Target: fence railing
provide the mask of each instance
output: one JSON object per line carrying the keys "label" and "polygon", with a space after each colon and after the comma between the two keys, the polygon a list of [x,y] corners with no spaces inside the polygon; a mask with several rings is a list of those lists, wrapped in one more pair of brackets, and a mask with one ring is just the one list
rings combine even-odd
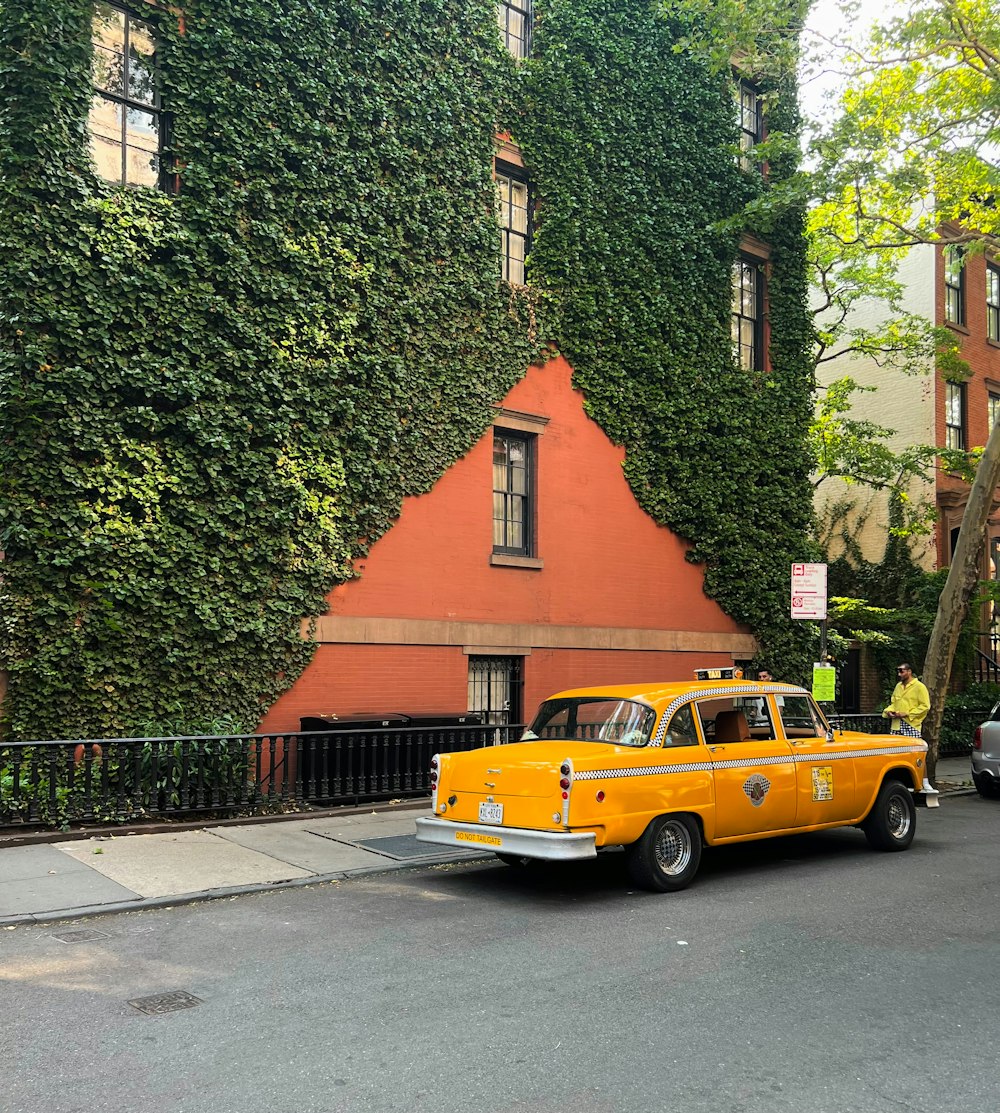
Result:
{"label": "fence railing", "polygon": [[521,735],[523,726],[487,726],[452,728],[417,728],[232,736],[207,736],[18,742],[0,746],[0,824],[66,826],[73,823],[114,822],[191,813],[257,812],[303,803],[340,804],[429,794],[430,757],[436,752],[452,752],[513,740]]}
{"label": "fence railing", "polygon": [[[430,756],[517,740],[525,728],[521,725],[475,726],[291,733],[287,734],[69,740],[9,743],[0,747],[0,826],[25,825],[67,826],[74,823],[113,822],[203,813],[258,812],[301,804],[336,805],[428,795]],[[960,754],[970,751],[975,727],[989,716],[987,711],[946,710],[939,753]],[[836,728],[887,734],[889,723],[878,714],[833,716]]]}
{"label": "fence railing", "polygon": [[[944,713],[939,748],[939,755],[961,755],[971,751],[975,728],[989,717],[989,710],[984,711],[946,708]],[[835,728],[878,734],[889,733],[890,727],[889,720],[882,717],[880,713],[833,715],[830,721]]]}
{"label": "fence railing", "polygon": [[474,725],[461,727],[409,728],[356,731],[310,732],[297,735],[300,747],[297,776],[303,800],[316,803],[339,804],[368,800],[400,798],[430,794],[430,759],[436,753],[450,753],[518,740],[524,729],[523,725]]}

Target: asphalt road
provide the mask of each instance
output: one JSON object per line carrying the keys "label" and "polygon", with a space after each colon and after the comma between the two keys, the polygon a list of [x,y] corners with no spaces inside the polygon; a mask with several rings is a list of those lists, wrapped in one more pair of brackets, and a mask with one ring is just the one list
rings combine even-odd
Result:
{"label": "asphalt road", "polygon": [[[1000,1108],[997,1032],[1000,1025],[1000,804],[965,796],[918,814],[918,839],[906,854],[876,854],[857,831],[841,831],[709,852],[697,883],[681,894],[653,895],[631,890],[614,854],[586,864],[519,871],[491,862],[436,867],[186,907],[0,932],[0,1108],[5,1113],[380,1113],[384,1111],[583,1113],[930,1113],[996,1113]],[[186,991],[202,1003],[180,1011],[148,1016],[127,1002],[168,991]],[[64,941],[57,937],[75,928],[103,932],[103,939]]]}

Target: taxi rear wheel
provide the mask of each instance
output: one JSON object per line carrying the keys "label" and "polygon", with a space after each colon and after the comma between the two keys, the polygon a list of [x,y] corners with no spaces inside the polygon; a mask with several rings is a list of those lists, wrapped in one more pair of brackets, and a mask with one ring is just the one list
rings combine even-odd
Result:
{"label": "taxi rear wheel", "polygon": [[888,851],[898,851],[907,849],[913,841],[916,824],[916,812],[911,793],[904,784],[895,781],[888,781],[882,787],[871,810],[861,826],[870,845],[877,849]]}
{"label": "taxi rear wheel", "polygon": [[701,834],[697,822],[688,815],[669,815],[659,817],[651,822],[642,836],[637,842],[626,847],[626,864],[631,880],[640,887],[654,891],[676,891],[684,888],[691,883],[699,868],[702,850]]}

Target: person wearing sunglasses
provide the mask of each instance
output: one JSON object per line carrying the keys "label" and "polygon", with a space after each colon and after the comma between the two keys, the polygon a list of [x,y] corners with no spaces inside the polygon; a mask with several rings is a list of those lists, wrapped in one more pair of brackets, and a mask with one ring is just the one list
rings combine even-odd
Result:
{"label": "person wearing sunglasses", "polygon": [[883,712],[883,716],[891,720],[890,733],[916,737],[921,737],[921,727],[930,707],[929,693],[925,685],[914,677],[911,665],[904,662],[897,667],[897,682],[890,703]]}

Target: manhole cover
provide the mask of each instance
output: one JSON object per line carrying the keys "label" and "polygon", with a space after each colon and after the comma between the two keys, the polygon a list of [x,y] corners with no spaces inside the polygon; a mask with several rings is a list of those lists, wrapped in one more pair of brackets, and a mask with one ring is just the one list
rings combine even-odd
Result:
{"label": "manhole cover", "polygon": [[79,943],[110,938],[109,934],[93,929],[79,929],[58,933],[54,933],[53,937],[68,944],[73,943]]}
{"label": "manhole cover", "polygon": [[146,1014],[154,1015],[176,1011],[196,1006],[203,1003],[200,999],[184,991],[173,991],[127,1001],[129,1005]]}

